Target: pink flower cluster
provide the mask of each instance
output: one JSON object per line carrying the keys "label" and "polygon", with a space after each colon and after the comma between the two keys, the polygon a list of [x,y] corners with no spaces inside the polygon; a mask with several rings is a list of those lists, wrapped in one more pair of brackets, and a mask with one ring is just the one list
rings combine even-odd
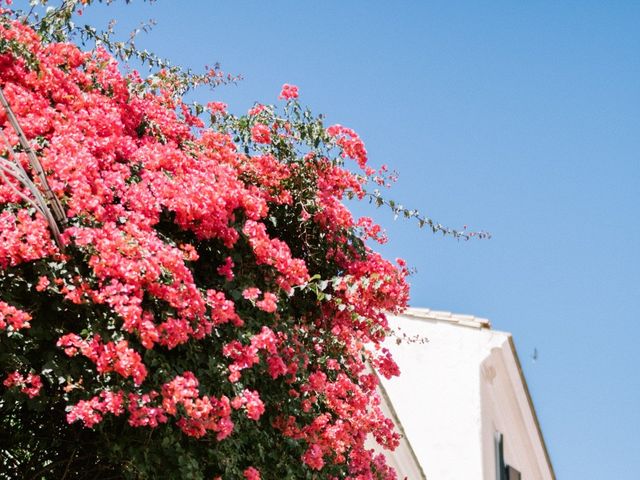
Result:
{"label": "pink flower cluster", "polygon": [[274,294],[269,292],[265,292],[262,299],[256,302],[256,306],[260,309],[268,313],[274,313],[277,309],[277,296]]}
{"label": "pink flower cluster", "polygon": [[258,354],[261,350],[273,355],[277,355],[279,342],[274,332],[264,325],[260,332],[252,337],[249,345],[244,345],[236,340],[229,343],[223,347],[223,356],[233,359],[233,363],[229,365],[230,374],[228,379],[232,382],[236,382],[240,379],[241,371],[259,363],[260,359]]}
{"label": "pink flower cluster", "polygon": [[[339,125],[334,125],[327,128],[327,133],[331,136],[336,138],[336,142],[339,147],[341,147],[343,155],[356,161],[359,166],[363,169],[366,169],[367,159],[367,152],[363,142],[355,131],[349,128]],[[374,172],[367,170],[371,173]]]}
{"label": "pink flower cluster", "polygon": [[217,268],[217,273],[222,276],[228,281],[234,280],[234,275],[233,271],[234,263],[230,257],[225,257],[225,263]]}
{"label": "pink flower cluster", "polygon": [[299,97],[298,87],[293,85],[287,84],[285,83],[282,87],[281,93],[280,94],[278,98],[280,99],[284,99],[288,100],[295,99]]}
{"label": "pink flower cluster", "polygon": [[[32,216],[26,209],[21,209],[15,214],[8,211],[0,211],[0,268],[6,268],[10,266],[15,266],[21,263],[39,259],[54,255],[57,249],[50,236],[47,224],[43,217],[39,215]],[[12,194],[4,195],[0,189],[0,204],[4,201],[13,201]]]}
{"label": "pink flower cluster", "polygon": [[257,300],[262,292],[261,290],[255,287],[251,287],[246,289],[242,292],[242,297],[253,302],[254,301],[256,307],[266,312],[271,313],[275,312],[277,309],[277,303],[278,299],[276,295],[270,292],[265,292],[261,300]]}
{"label": "pink flower cluster", "polygon": [[206,302],[210,309],[211,325],[216,326],[221,325],[226,323],[230,323],[237,327],[242,326],[244,322],[238,315],[235,310],[235,303],[227,299],[224,293],[211,289],[206,291]]}
{"label": "pink flower cluster", "polygon": [[227,397],[223,396],[219,399],[206,396],[200,397],[198,389],[199,382],[193,373],[187,371],[162,386],[162,408],[168,415],[178,416],[178,404],[184,409],[185,415],[180,417],[177,424],[187,435],[199,438],[205,435],[209,430],[217,433],[216,437],[219,441],[230,435],[233,430],[234,425],[231,419],[231,403]]}
{"label": "pink flower cluster", "polygon": [[29,373],[25,376],[16,371],[15,371],[7,375],[9,376],[3,381],[3,385],[8,388],[18,387],[22,393],[26,394],[30,399],[38,396],[43,385],[40,376],[36,374]]}
{"label": "pink flower cluster", "polygon": [[385,378],[390,379],[391,377],[400,375],[400,370],[398,366],[392,357],[388,349],[383,348],[381,353],[373,362],[374,365],[378,370]]}
{"label": "pink flower cluster", "polygon": [[18,330],[31,327],[29,323],[32,319],[31,315],[5,302],[0,300],[0,330],[5,330],[9,326],[14,330]]}
{"label": "pink flower cluster", "polygon": [[127,408],[129,413],[128,423],[134,427],[149,427],[154,428],[163,423],[167,423],[168,419],[161,405],[155,405],[156,400],[160,395],[154,390],[144,394],[128,393],[128,404]]}
{"label": "pink flower cluster", "polygon": [[251,132],[251,136],[253,141],[260,144],[269,144],[271,141],[271,136],[269,127],[265,125],[261,124],[257,124],[252,127]]}
{"label": "pink flower cluster", "polygon": [[244,470],[243,474],[246,480],[260,480],[261,478],[260,473],[256,468],[252,467],[248,467],[248,468]]}
{"label": "pink flower cluster", "polygon": [[308,281],[309,276],[304,260],[292,258],[291,251],[286,243],[278,239],[272,239],[267,235],[266,226],[262,223],[256,222],[252,220],[248,220],[243,228],[243,232],[248,238],[256,259],[257,265],[264,264],[272,266],[281,274],[278,278],[278,285],[286,291],[289,291],[292,287],[303,284]]}
{"label": "pink flower cluster", "polygon": [[67,420],[70,424],[80,420],[86,427],[90,428],[102,421],[104,413],[109,413],[118,416],[124,412],[123,403],[124,394],[120,391],[115,393],[111,391],[106,390],[101,392],[99,396],[95,396],[88,400],[81,400],[70,408],[67,414]]}
{"label": "pink flower cluster", "polygon": [[227,113],[227,106],[226,104],[222,102],[217,101],[215,102],[211,102],[207,103],[207,107],[211,113],[218,113],[224,115]]}
{"label": "pink flower cluster", "polygon": [[234,409],[239,409],[244,407],[248,418],[257,421],[265,411],[265,407],[257,391],[253,391],[245,389],[231,401],[231,404]]}
{"label": "pink flower cluster", "polygon": [[249,287],[251,288],[246,288],[242,293],[243,298],[247,299],[248,300],[256,300],[260,295],[262,293],[261,290],[255,287]]}
{"label": "pink flower cluster", "polygon": [[[365,461],[368,455],[366,450],[357,450],[349,451],[349,446],[361,444],[365,441],[367,433],[371,433],[377,441],[388,448],[394,449],[399,444],[399,435],[393,431],[393,423],[384,416],[379,406],[379,398],[374,393],[377,382],[373,380],[374,376],[366,376],[361,387],[343,373],[338,374],[336,381],[330,382],[323,372],[316,372],[310,375],[308,384],[302,388],[303,395],[311,398],[322,396],[328,412],[320,413],[311,424],[303,427],[298,426],[294,417],[282,418],[274,425],[288,436],[305,440],[309,445],[301,460],[312,469],[321,470],[328,458],[333,457],[337,463],[345,462],[348,458],[353,461],[353,456],[363,455],[360,468],[356,468],[352,462],[353,478],[359,478],[356,474],[370,472],[370,461]],[[348,423],[342,420],[348,418]],[[372,403],[369,398],[375,399]],[[392,476],[383,478],[396,478]],[[364,478],[376,478],[365,476]]]}
{"label": "pink flower cluster", "polygon": [[88,341],[83,339],[75,334],[71,333],[63,336],[57,341],[57,346],[64,348],[65,353],[69,356],[74,356],[79,352],[96,364],[97,371],[103,374],[114,371],[125,378],[132,377],[136,386],[143,382],[147,375],[147,370],[143,363],[140,354],[128,346],[128,342],[125,340],[103,343],[99,335],[95,335]]}
{"label": "pink flower cluster", "polygon": [[271,154],[253,156],[252,158],[244,157],[239,166],[239,172],[242,178],[254,185],[258,188],[261,195],[265,201],[280,204],[291,204],[293,199],[290,191],[282,186],[291,176],[291,168],[287,165],[279,161]]}

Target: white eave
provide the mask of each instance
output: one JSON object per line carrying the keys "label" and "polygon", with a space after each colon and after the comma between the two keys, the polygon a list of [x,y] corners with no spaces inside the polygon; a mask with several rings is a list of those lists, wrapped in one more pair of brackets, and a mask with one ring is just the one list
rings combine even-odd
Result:
{"label": "white eave", "polygon": [[454,323],[466,327],[482,329],[491,329],[491,325],[489,319],[463,314],[457,314],[450,312],[433,310],[425,308],[413,308],[409,307],[401,315],[419,319]]}

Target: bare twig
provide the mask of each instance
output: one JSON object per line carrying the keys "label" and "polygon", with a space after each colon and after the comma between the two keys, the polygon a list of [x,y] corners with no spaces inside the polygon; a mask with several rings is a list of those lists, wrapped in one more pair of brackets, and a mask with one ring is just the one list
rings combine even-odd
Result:
{"label": "bare twig", "polygon": [[7,177],[5,173],[11,175],[15,178],[19,178],[14,171],[1,164],[4,162],[0,162],[0,176],[11,190],[23,200],[28,203],[32,205],[39,212],[44,215],[40,206],[33,200],[22,193],[19,189],[15,187]]}
{"label": "bare twig", "polygon": [[394,214],[396,218],[400,216],[409,219],[414,218],[418,223],[419,228],[428,227],[434,233],[441,233],[445,235],[451,236],[459,240],[469,240],[474,238],[479,239],[491,239],[491,233],[484,231],[467,231],[466,226],[459,230],[447,227],[439,223],[428,217],[424,216],[416,210],[411,210],[406,208],[392,200],[388,200],[382,197],[381,193],[377,189],[372,193],[367,191],[364,196],[368,198],[370,203],[375,203],[376,207],[384,206],[388,207]]}
{"label": "bare twig", "polygon": [[28,141],[24,132],[20,126],[16,117],[3,92],[2,88],[0,88],[0,102],[6,111],[9,122],[15,131],[22,147],[26,152],[32,168],[37,174],[44,190],[44,195],[53,210],[54,218],[62,224],[65,222],[66,217],[61,204],[51,189],[49,185],[43,168],[36,156]]}
{"label": "bare twig", "polygon": [[[33,182],[15,155],[13,148],[3,129],[0,128],[0,134],[7,147],[9,160],[0,159],[0,175],[6,184],[22,199],[36,208],[39,213],[43,215],[48,224],[58,248],[63,252],[64,248],[59,227],[64,224],[65,216],[62,206],[48,184],[44,170],[30,145],[0,87],[0,101],[6,112],[10,123],[17,135],[21,145],[26,153],[32,168],[37,174],[44,192]],[[27,189],[33,198],[27,196],[13,185],[7,175],[11,176]]]}
{"label": "bare twig", "polygon": [[77,449],[76,447],[71,455],[66,465],[64,473],[62,477],[61,476],[61,480],[63,480],[66,478],[73,459],[77,451]]}

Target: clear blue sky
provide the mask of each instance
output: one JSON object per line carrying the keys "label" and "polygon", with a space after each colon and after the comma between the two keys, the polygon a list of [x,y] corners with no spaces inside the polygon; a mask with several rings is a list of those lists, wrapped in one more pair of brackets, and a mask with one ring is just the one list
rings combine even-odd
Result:
{"label": "clear blue sky", "polygon": [[[468,225],[493,232],[492,241],[458,242],[419,231],[410,222],[395,221],[387,211],[372,211],[375,218],[385,226],[392,241],[383,249],[389,257],[402,256],[419,271],[412,279],[412,305],[488,317],[495,328],[513,332],[558,479],[640,478],[640,223],[640,1],[427,2],[159,1],[151,7],[139,2],[130,7],[111,6],[101,16],[118,18],[125,33],[141,19],[155,18],[159,25],[138,43],[187,66],[198,67],[220,60],[225,70],[246,77],[239,85],[217,89],[211,96],[229,103],[232,111],[244,112],[253,101],[274,102],[283,82],[299,85],[303,101],[330,120],[355,128],[365,139],[373,165],[388,164],[400,172],[400,179],[390,196],[451,226]],[[530,357],[535,347],[540,355],[535,363]]]}

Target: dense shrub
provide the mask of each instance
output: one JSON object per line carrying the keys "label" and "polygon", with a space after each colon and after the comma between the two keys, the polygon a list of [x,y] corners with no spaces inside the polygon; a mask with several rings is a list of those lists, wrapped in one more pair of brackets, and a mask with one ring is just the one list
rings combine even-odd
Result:
{"label": "dense shrub", "polygon": [[363,198],[366,182],[385,183],[384,172],[368,167],[365,147],[355,132],[339,125],[327,126],[299,104],[297,87],[284,85],[278,106],[255,104],[245,116],[232,116],[220,102],[209,103],[205,110],[184,103],[170,71],[143,78],[136,73],[122,74],[116,61],[103,49],[83,51],[71,43],[42,40],[32,29],[3,15],[0,27],[0,85],[45,172],[51,189],[65,211],[60,246],[51,235],[51,225],[30,201],[30,190],[10,176],[9,162],[19,162],[41,190],[46,188],[34,173],[4,111],[0,121],[6,139],[0,147],[5,176],[0,183],[0,409],[0,478],[137,478],[236,479],[330,478],[395,479],[383,458],[364,446],[368,435],[384,447],[395,448],[399,438],[379,408],[376,371],[388,377],[399,371],[380,343],[389,332],[385,312],[399,312],[408,302],[405,263],[391,264],[368,246],[368,239],[384,241],[378,227],[368,218],[354,219],[344,203],[346,198]]}

